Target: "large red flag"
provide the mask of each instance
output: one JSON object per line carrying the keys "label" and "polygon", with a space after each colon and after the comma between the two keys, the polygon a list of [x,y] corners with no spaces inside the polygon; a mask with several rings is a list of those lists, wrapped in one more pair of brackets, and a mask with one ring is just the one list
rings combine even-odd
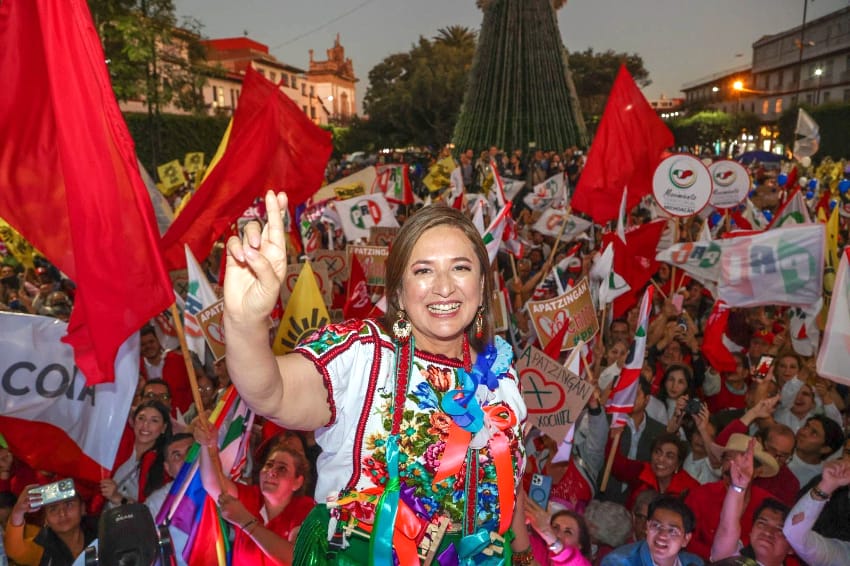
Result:
{"label": "large red flag", "polygon": [[326,164],[332,149],[330,134],[315,125],[279,87],[248,66],[225,152],[163,237],[162,245],[164,258],[169,269],[183,268],[186,263],[183,245],[188,244],[195,256],[200,259],[207,257],[215,241],[246,208],[269,189],[286,191],[289,199],[290,210],[304,202],[320,188]]}
{"label": "large red flag", "polygon": [[90,384],[113,380],[116,354],[120,345],[146,322],[173,302],[173,291],[158,250],[159,237],[150,199],[138,169],[134,147],[112,90],[100,42],[85,0],[31,0],[0,2],[0,85],[0,164],[0,214],[77,284],[76,299],[65,340],[74,348],[75,362]]}
{"label": "large red flag", "polygon": [[613,263],[614,271],[624,279],[630,286],[630,290],[614,300],[613,313],[615,317],[621,316],[637,302],[637,294],[644,286],[658,269],[659,263],[656,259],[656,249],[666,224],[665,220],[656,220],[640,226],[627,232],[625,242],[615,233],[611,232],[603,236],[603,248],[610,243],[614,246],[614,256]]}
{"label": "large red flag", "polygon": [[603,224],[616,218],[624,187],[628,187],[627,209],[631,210],[646,195],[651,193],[653,173],[661,159],[664,151],[674,143],[673,135],[646,100],[623,64],[609,96],[599,127],[592,143],[588,158],[571,201],[572,209],[590,215],[596,223]]}

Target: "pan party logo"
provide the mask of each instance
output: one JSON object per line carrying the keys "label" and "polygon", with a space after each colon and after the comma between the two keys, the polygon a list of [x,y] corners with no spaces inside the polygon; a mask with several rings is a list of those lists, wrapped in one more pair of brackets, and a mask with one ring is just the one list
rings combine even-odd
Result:
{"label": "pan party logo", "polygon": [[299,318],[290,315],[288,322],[289,328],[283,337],[280,338],[281,344],[287,347],[290,351],[294,349],[301,340],[311,333],[324,326],[330,322],[328,318],[319,312],[318,308],[311,308],[309,319],[306,315]]}

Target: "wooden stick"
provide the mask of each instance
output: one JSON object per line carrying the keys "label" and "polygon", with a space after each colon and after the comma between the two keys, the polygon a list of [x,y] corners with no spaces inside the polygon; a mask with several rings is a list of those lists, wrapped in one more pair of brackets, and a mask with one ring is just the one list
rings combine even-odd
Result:
{"label": "wooden stick", "polygon": [[567,224],[567,220],[570,214],[571,209],[572,208],[568,206],[565,210],[565,214],[564,219],[557,237],[554,244],[551,249],[549,257],[546,261],[552,261],[557,252],[557,248],[564,233]]}
{"label": "wooden stick", "polygon": [[519,279],[516,265],[516,261],[514,255],[511,253],[509,253],[510,261],[511,266],[514,280],[515,279]]}
{"label": "wooden stick", "polygon": [[660,293],[665,300],[668,298],[666,294],[659,285],[654,279],[650,279],[651,282],[659,293]]}
{"label": "wooden stick", "polygon": [[[680,235],[679,224],[679,218],[677,217],[674,224],[674,245],[678,243]],[[672,286],[675,282],[676,276],[676,267],[674,264],[671,268],[670,282],[671,284],[671,293],[676,291]],[[666,295],[664,298],[667,299]]]}
{"label": "wooden stick", "polygon": [[618,450],[623,427],[614,428],[614,436],[611,443],[611,447],[607,458],[604,473],[600,483],[600,492],[606,492],[607,487],[617,450]]}
{"label": "wooden stick", "polygon": [[604,303],[601,310],[600,319],[599,317],[600,325],[599,323],[600,329],[600,334],[599,338],[604,345],[604,337],[605,333],[606,319],[607,307],[608,303]]}

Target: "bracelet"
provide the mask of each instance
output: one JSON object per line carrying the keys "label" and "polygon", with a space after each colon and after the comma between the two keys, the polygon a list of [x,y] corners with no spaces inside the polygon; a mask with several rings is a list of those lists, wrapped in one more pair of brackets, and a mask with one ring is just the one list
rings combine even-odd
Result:
{"label": "bracelet", "polygon": [[744,487],[733,484],[730,483],[730,488],[737,493],[741,494],[745,493],[746,489],[746,487]]}
{"label": "bracelet", "polygon": [[519,552],[515,551],[512,554],[511,561],[513,565],[520,566],[530,566],[534,560],[534,557],[531,545],[524,550]]}
{"label": "bracelet", "polygon": [[813,499],[820,501],[827,501],[831,498],[831,494],[825,492],[820,489],[816,486],[811,488],[810,493]]}

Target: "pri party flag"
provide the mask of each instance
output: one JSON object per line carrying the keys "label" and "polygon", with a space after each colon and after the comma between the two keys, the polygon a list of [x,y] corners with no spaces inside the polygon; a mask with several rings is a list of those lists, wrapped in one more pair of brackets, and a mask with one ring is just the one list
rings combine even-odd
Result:
{"label": "pri party flag", "polygon": [[185,245],[188,279],[188,290],[183,310],[184,328],[189,349],[197,355],[202,362],[205,358],[206,344],[203,332],[198,317],[202,310],[214,304],[218,299],[209,281],[191,251],[188,245]]}
{"label": "pri party flag", "polygon": [[345,237],[351,242],[361,239],[368,240],[371,227],[400,227],[384,195],[380,194],[369,194],[335,202],[334,205],[339,216]]}
{"label": "pri party flag", "polygon": [[510,217],[511,204],[507,203],[492,220],[490,225],[482,237],[488,252],[489,259],[491,264],[495,261]]}
{"label": "pri party flag", "polygon": [[730,311],[723,301],[717,299],[705,326],[701,350],[707,362],[718,372],[731,372],[735,371],[737,363],[726,343],[726,333]]}
{"label": "pri party flag", "polygon": [[629,186],[628,210],[633,209],[645,195],[651,194],[653,174],[662,157],[663,152],[674,143],[673,135],[649,104],[626,69],[622,64],[610,94],[598,129],[588,156],[587,162],[571,200],[571,209],[589,214],[596,223],[603,224],[616,218],[621,194],[624,187]]}
{"label": "pri party flag", "polygon": [[138,379],[139,339],[135,331],[120,347],[114,362],[115,382],[87,385],[85,376],[77,371],[71,347],[61,341],[67,330],[67,324],[55,318],[14,313],[0,313],[0,375],[4,376],[4,384],[0,391],[0,428],[12,453],[33,469],[50,471],[61,477],[72,477],[94,483],[98,483],[113,466]]}
{"label": "pri party flag", "polygon": [[74,348],[76,364],[91,384],[114,380],[114,367],[119,347],[147,321],[174,302],[171,283],[159,253],[159,238],[150,200],[138,169],[133,143],[112,90],[101,44],[85,0],[35,0],[0,2],[0,83],[8,86],[0,91],[0,215],[77,284],[75,304],[64,340]]}
{"label": "pri party flag", "polygon": [[182,268],[186,259],[182,244],[188,244],[197,258],[206,258],[215,240],[226,231],[238,216],[269,189],[284,191],[288,194],[290,210],[303,203],[317,191],[324,176],[324,169],[332,148],[331,135],[315,125],[287,95],[249,66],[246,71],[243,86],[226,149],[220,160],[205,177],[198,189],[162,239],[165,261],[170,269]]}
{"label": "pri party flag", "polygon": [[382,193],[389,202],[393,202],[399,204],[409,205],[414,203],[414,197],[409,177],[409,165],[405,164],[378,165],[376,178],[372,188],[371,193]]}
{"label": "pri party flag", "polygon": [[612,389],[610,396],[606,404],[606,411],[612,415],[611,428],[622,427],[626,426],[626,417],[633,409],[639,383],[638,383],[644,359],[650,311],[652,306],[653,286],[647,286],[640,307],[637,329],[628,356],[617,381]]}
{"label": "pri party flag", "polygon": [[768,225],[767,229],[783,227],[787,227],[796,224],[805,224],[812,223],[812,219],[807,206],[802,196],[801,188],[796,188],[789,198],[782,206]]}
{"label": "pri party flag", "polygon": [[283,355],[293,350],[302,338],[330,323],[330,318],[312,269],[311,265],[308,260],[304,265],[292,291],[274,341],[273,350],[276,355]]}
{"label": "pri party flag", "polygon": [[838,266],[833,293],[823,334],[823,338],[816,362],[817,374],[846,385],[850,384],[850,365],[847,360],[850,347],[850,247],[842,253]]}

